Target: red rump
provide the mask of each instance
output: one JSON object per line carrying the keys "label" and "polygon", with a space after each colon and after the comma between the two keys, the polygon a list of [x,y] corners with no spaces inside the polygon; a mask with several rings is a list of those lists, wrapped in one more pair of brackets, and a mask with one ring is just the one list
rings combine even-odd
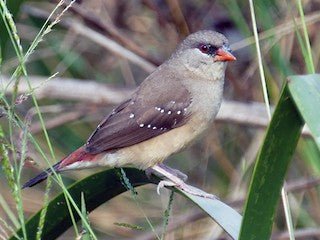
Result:
{"label": "red rump", "polygon": [[39,174],[35,177],[31,179],[27,182],[24,184],[22,188],[31,187],[45,180],[48,176],[52,174],[52,169],[53,169],[57,172],[59,172],[63,170],[63,168],[73,163],[81,161],[90,161],[94,160],[95,156],[97,156],[86,152],[83,147],[81,147],[75,151],[65,158],[52,166],[52,168],[49,168]]}
{"label": "red rump", "polygon": [[58,169],[61,169],[67,166],[72,164],[72,163],[84,161],[90,161],[94,160],[94,159],[96,155],[92,155],[92,154],[86,152],[84,148],[85,147],[80,147],[80,148],[76,150],[69,155],[65,158],[63,159],[59,165]]}

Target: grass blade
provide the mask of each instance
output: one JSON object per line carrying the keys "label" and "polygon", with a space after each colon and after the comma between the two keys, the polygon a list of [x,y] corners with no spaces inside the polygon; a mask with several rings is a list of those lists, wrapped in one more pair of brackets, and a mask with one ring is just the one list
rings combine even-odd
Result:
{"label": "grass blade", "polygon": [[299,114],[288,91],[288,86],[285,85],[266,134],[264,142],[259,154],[254,170],[250,186],[248,198],[246,204],[239,240],[248,240],[255,239],[266,240],[270,238],[274,216],[287,169],[295,149],[304,123]]}
{"label": "grass blade", "polygon": [[[81,209],[81,198],[82,192],[86,202],[86,211],[90,212],[103,203],[127,190],[123,185],[119,179],[117,171],[111,170],[107,170],[88,177],[72,185],[68,188],[69,192],[77,206]],[[42,232],[42,239],[50,240],[51,239],[55,239],[70,227],[72,226],[72,222],[65,198],[64,194],[62,192],[48,204],[46,216]],[[149,183],[149,181],[144,172],[133,169],[126,169],[126,174],[134,187]],[[36,231],[38,224],[41,210],[33,216],[26,224],[27,235],[28,239],[35,239]],[[80,220],[79,214],[72,208],[75,220]],[[18,231],[18,235],[21,236],[22,231]],[[14,236],[11,240],[16,239]]]}
{"label": "grass blade", "polygon": [[293,76],[289,77],[289,82],[288,84],[291,95],[301,115],[310,129],[313,137],[319,149],[320,149],[320,125],[319,121],[320,117],[320,74],[313,74],[311,75],[307,75]]}
{"label": "grass blade", "polygon": [[188,199],[192,201],[197,205],[203,210],[223,228],[233,239],[238,239],[242,218],[242,216],[233,209],[224,203],[217,199],[211,199],[195,196],[188,193],[179,191],[181,194],[185,195]]}

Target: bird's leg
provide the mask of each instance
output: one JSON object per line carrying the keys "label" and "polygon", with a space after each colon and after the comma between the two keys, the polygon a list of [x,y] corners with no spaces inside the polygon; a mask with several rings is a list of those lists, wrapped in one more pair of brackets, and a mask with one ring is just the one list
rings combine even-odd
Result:
{"label": "bird's leg", "polygon": [[[180,171],[176,169],[170,167],[162,163],[159,163],[158,166],[167,172],[168,172],[180,179],[184,182],[187,181],[188,177],[187,175]],[[151,166],[149,169],[148,167],[145,171],[146,174],[149,179],[151,178],[151,174],[158,175],[159,175],[157,171],[156,173],[155,171]],[[162,176],[161,173],[160,175]]]}
{"label": "bird's leg", "polygon": [[168,172],[172,173],[175,176],[179,178],[184,182],[186,182],[188,178],[188,176],[182,172],[177,169],[172,168],[162,163],[160,163],[157,165]]}
{"label": "bird's leg", "polygon": [[[167,180],[163,180],[159,182],[157,189],[158,195],[159,193],[161,188],[165,187],[166,186],[173,187],[173,186],[186,192],[193,195],[202,197],[207,198],[215,199],[216,197],[201,190],[186,184],[183,180],[176,175],[174,175],[178,172],[174,171],[173,172],[171,171],[175,169],[172,169],[166,166],[164,168],[163,165],[156,165],[150,168],[152,173],[158,176],[163,176],[168,179]],[[179,173],[181,173],[180,170]]]}

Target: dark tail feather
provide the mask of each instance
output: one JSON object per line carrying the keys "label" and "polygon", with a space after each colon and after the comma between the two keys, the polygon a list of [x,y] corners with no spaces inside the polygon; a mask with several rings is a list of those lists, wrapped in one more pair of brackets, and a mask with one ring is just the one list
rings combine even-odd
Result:
{"label": "dark tail feather", "polygon": [[[38,175],[35,177],[31,179],[22,186],[22,189],[29,187],[31,187],[43,181],[48,178],[48,176],[52,174],[52,172],[51,168],[48,168],[48,169],[42,172]],[[59,162],[52,166],[55,171],[59,171],[59,166],[61,162],[60,160]]]}

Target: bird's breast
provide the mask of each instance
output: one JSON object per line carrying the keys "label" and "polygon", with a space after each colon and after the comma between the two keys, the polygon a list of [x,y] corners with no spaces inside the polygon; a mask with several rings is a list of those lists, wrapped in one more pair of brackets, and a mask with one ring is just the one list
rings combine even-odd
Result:
{"label": "bird's breast", "polygon": [[210,81],[201,80],[199,81],[190,81],[186,83],[189,90],[192,94],[192,102],[190,107],[190,111],[192,111],[191,115],[192,115],[195,122],[211,123],[213,121],[219,110],[221,105],[223,95],[224,75],[223,78]]}

